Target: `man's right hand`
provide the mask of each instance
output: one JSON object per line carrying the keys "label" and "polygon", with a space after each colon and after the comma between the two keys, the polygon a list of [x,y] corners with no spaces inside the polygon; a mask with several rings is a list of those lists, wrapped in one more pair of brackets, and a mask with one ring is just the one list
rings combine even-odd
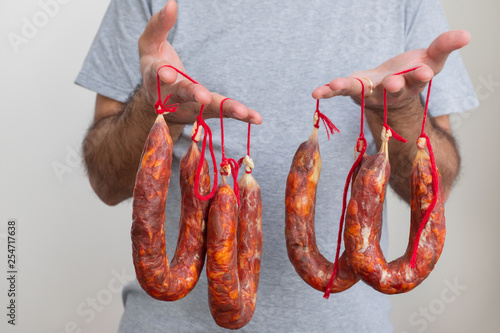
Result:
{"label": "man's right hand", "polygon": [[[156,73],[161,66],[171,65],[184,73],[184,67],[172,45],[166,39],[169,32],[175,23],[177,15],[177,5],[175,1],[170,0],[163,9],[152,17],[139,39],[140,68],[143,78],[143,84],[128,103],[123,103],[101,95],[97,94],[94,121],[88,132],[83,144],[84,157],[91,186],[102,201],[110,205],[115,205],[132,196],[135,181],[135,177],[144,143],[156,116],[154,106],[157,100],[157,86]],[[162,97],[172,94],[167,104],[179,103],[178,111],[165,115],[173,141],[178,138],[185,124],[193,123],[199,114],[201,105],[205,105],[203,118],[220,117],[220,103],[226,97],[211,92],[200,84],[195,84],[188,80],[171,68],[166,67],[159,70],[162,88]],[[225,116],[257,124],[262,123],[262,118],[257,112],[234,100],[228,100],[224,105],[223,111]]]}
{"label": "man's right hand", "polygon": [[[170,65],[185,73],[182,62],[171,44],[166,40],[169,33],[176,21],[177,15],[177,2],[170,0],[161,10],[153,15],[138,41],[140,60],[140,67],[143,79],[143,85],[145,89],[148,103],[153,106],[157,100],[157,73],[160,66]],[[159,75],[161,81],[163,97],[172,94],[167,104],[180,103],[177,112],[166,115],[166,121],[170,124],[186,124],[193,123],[199,113],[201,104],[206,105],[203,114],[204,118],[219,117],[220,102],[226,97],[211,92],[202,85],[193,83],[171,68],[165,67],[160,70]],[[225,116],[257,124],[262,123],[262,118],[257,112],[234,100],[228,100],[224,105],[223,111]]]}

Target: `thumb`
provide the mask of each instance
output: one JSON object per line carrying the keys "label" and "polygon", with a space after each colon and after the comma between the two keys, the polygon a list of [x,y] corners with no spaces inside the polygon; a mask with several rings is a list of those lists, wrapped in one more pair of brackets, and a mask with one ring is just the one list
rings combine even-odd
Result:
{"label": "thumb", "polygon": [[146,26],[144,31],[139,39],[139,49],[140,55],[148,50],[153,51],[157,50],[159,45],[164,42],[168,36],[169,32],[175,24],[177,17],[177,4],[175,0],[169,0],[161,10],[153,15]]}
{"label": "thumb", "polygon": [[430,45],[427,50],[427,56],[430,63],[428,64],[436,74],[441,71],[450,53],[463,47],[467,45],[470,41],[471,37],[468,31],[462,30],[454,30],[443,33],[436,38]]}

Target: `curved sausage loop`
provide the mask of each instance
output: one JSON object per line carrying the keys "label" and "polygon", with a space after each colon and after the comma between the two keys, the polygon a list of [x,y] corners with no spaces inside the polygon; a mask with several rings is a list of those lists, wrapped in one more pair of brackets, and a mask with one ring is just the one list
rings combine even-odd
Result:
{"label": "curved sausage loop", "polygon": [[390,173],[387,144],[392,132],[383,129],[382,144],[380,151],[366,162],[361,169],[354,184],[347,212],[344,240],[350,263],[354,270],[364,281],[375,289],[386,294],[392,294],[408,292],[417,286],[429,275],[440,256],[444,244],[445,234],[445,224],[443,198],[439,190],[437,203],[421,235],[416,256],[416,265],[413,270],[410,266],[410,262],[414,249],[414,241],[422,219],[434,196],[432,173],[432,167],[425,149],[425,139],[420,138],[417,144],[418,150],[413,165],[411,176],[411,222],[408,247],[404,255],[388,263],[383,255],[380,245],[382,222],[381,218],[386,188]]}
{"label": "curved sausage loop", "polygon": [[[317,130],[315,126],[309,139],[301,144],[295,153],[287,180],[285,203],[286,207],[285,224],[285,233],[288,256],[296,271],[303,280],[312,287],[320,291],[325,292],[334,270],[334,265],[323,256],[318,249],[315,237],[315,214],[316,192],[321,170],[322,163],[319,148]],[[359,281],[359,277],[355,274],[350,266],[345,251],[339,258],[338,268],[330,290],[331,293],[337,293],[346,290]],[[315,125],[317,116],[315,112]]]}
{"label": "curved sausage loop", "polygon": [[[131,233],[133,249],[133,258],[137,279],[144,290],[153,298],[165,301],[173,301],[183,298],[195,287],[203,267],[206,250],[206,220],[208,202],[196,199],[194,192],[194,179],[200,156],[200,152],[194,140],[180,163],[181,214],[177,244],[174,256],[170,264],[166,253],[164,224],[165,218],[165,205],[171,174],[172,151],[173,146],[169,131],[162,115],[159,114],[149,134],[145,144],[134,190],[133,211],[133,221]],[[210,189],[210,181],[208,173],[208,165],[205,159],[200,181],[200,192],[208,193]]]}
{"label": "curved sausage loop", "polygon": [[262,208],[260,187],[248,170],[254,165],[248,155],[245,162],[247,172],[238,182],[240,189],[240,206],[238,210],[237,199],[233,191],[226,181],[230,171],[229,164],[225,170],[221,170],[222,179],[210,206],[207,231],[207,270],[209,302],[210,311],[215,321],[219,326],[230,329],[237,329],[242,327],[250,321],[255,310],[260,271],[260,261],[262,250]]}

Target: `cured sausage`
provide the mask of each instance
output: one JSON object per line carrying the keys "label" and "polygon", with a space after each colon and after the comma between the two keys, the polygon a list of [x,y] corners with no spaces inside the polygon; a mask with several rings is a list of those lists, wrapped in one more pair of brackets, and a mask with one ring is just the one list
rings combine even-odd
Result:
{"label": "cured sausage", "polygon": [[[208,202],[196,199],[194,192],[194,180],[200,157],[199,150],[194,140],[180,163],[181,213],[177,245],[174,256],[170,264],[168,258],[165,245],[165,206],[171,174],[172,151],[173,147],[168,128],[162,116],[158,115],[146,141],[136,179],[134,191],[133,212],[133,221],[131,233],[132,240],[133,258],[137,279],[144,290],[153,298],[166,301],[173,301],[183,298],[195,287],[204,264],[206,249],[206,220],[208,208]],[[208,193],[210,189],[210,179],[208,173],[208,165],[205,159],[200,176],[200,193]]]}
{"label": "cured sausage", "polygon": [[419,285],[430,273],[439,258],[443,248],[445,236],[445,223],[443,198],[439,190],[437,202],[421,235],[416,257],[416,265],[413,270],[409,264],[414,250],[414,240],[425,212],[434,198],[432,168],[429,157],[425,151],[425,140],[421,138],[418,142],[418,151],[413,164],[411,176],[411,222],[408,247],[403,256],[387,263],[380,247],[380,242],[382,223],[382,211],[386,188],[390,173],[390,167],[388,157],[387,141],[390,131],[384,137],[380,152],[369,159],[362,167],[353,186],[352,195],[347,209],[346,224],[344,240],[350,263],[354,270],[364,281],[375,289],[386,294],[393,294],[407,292]]}
{"label": "cured sausage", "polygon": [[238,210],[237,199],[232,189],[226,182],[226,176],[223,177],[210,206],[207,231],[207,270],[209,301],[210,311],[215,321],[219,326],[230,329],[238,329],[247,324],[252,318],[255,308],[260,270],[260,261],[262,250],[262,211],[260,187],[250,173],[246,173],[238,183],[240,190],[240,206]]}
{"label": "cured sausage", "polygon": [[[285,223],[285,233],[288,256],[296,271],[303,280],[312,287],[320,291],[325,292],[334,269],[334,264],[327,260],[318,250],[315,237],[315,214],[316,192],[322,166],[317,133],[317,128],[314,128],[310,138],[299,146],[293,159],[287,181],[285,203],[286,208]],[[336,293],[346,290],[356,283],[359,279],[350,266],[345,250],[339,259],[338,270],[333,281],[331,292]]]}
{"label": "cured sausage", "polygon": [[261,189],[257,182],[250,172],[253,167],[253,163],[247,155],[243,163],[247,164],[245,173],[238,182],[240,199],[237,236],[238,242],[238,273],[242,294],[243,301],[245,305],[244,315],[242,317],[240,325],[242,326],[250,321],[255,310],[260,273],[261,257],[263,244],[262,221],[262,210]]}

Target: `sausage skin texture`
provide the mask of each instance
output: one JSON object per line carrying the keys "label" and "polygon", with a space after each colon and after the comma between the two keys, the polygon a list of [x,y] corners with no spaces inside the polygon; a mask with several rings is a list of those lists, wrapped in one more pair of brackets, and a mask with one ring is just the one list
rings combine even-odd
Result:
{"label": "sausage skin texture", "polygon": [[211,313],[215,321],[219,326],[230,329],[239,329],[248,323],[252,317],[255,309],[260,270],[260,261],[262,249],[261,199],[260,190],[252,175],[250,179],[243,176],[239,183],[242,185],[240,189],[240,200],[241,206],[238,210],[237,199],[232,189],[223,177],[210,206],[207,231],[207,269],[209,304]]}
{"label": "sausage skin texture", "polygon": [[[325,292],[334,268],[334,264],[327,260],[318,250],[315,237],[315,227],[314,223],[315,215],[316,191],[322,165],[316,127],[310,138],[299,146],[293,159],[286,186],[285,204],[286,208],[285,223],[285,233],[288,256],[296,271],[303,280],[312,287],[320,291]],[[356,283],[359,279],[350,266],[345,250],[340,257],[338,269],[331,290],[332,294],[346,290]]]}
{"label": "sausage skin texture", "polygon": [[245,173],[238,182],[240,199],[237,236],[238,246],[238,273],[244,306],[243,314],[237,326],[241,327],[250,321],[255,310],[260,273],[261,257],[263,244],[262,221],[262,209],[261,190],[258,184],[254,178],[250,173]]}
{"label": "sausage skin texture", "polygon": [[[200,156],[199,150],[194,142],[181,160],[180,169],[180,181],[182,201],[178,240],[174,256],[170,265],[165,245],[165,205],[171,173],[172,151],[173,147],[168,128],[162,116],[158,116],[147,138],[137,176],[134,190],[133,213],[133,222],[131,231],[133,258],[137,279],[144,290],[153,298],[165,301],[173,301],[183,298],[195,287],[203,267],[206,250],[206,221],[208,206],[207,202],[199,201],[194,194],[194,180]],[[208,193],[210,188],[210,180],[208,172],[208,165],[205,159],[200,178],[200,194]]]}
{"label": "sausage skin texture", "polygon": [[423,149],[419,149],[414,160],[411,177],[411,221],[408,246],[403,256],[387,263],[380,247],[380,241],[382,225],[382,211],[386,188],[390,173],[390,168],[386,153],[382,151],[372,157],[361,169],[353,187],[352,196],[347,209],[346,226],[344,237],[345,244],[351,265],[356,273],[368,284],[378,291],[387,294],[394,294],[408,292],[417,286],[429,275],[440,256],[444,244],[445,234],[444,202],[440,191],[436,205],[421,235],[417,255],[416,265],[413,270],[410,266],[410,260],[413,253],[415,237],[426,210],[434,198],[434,193],[432,185],[432,167],[427,154]]}

